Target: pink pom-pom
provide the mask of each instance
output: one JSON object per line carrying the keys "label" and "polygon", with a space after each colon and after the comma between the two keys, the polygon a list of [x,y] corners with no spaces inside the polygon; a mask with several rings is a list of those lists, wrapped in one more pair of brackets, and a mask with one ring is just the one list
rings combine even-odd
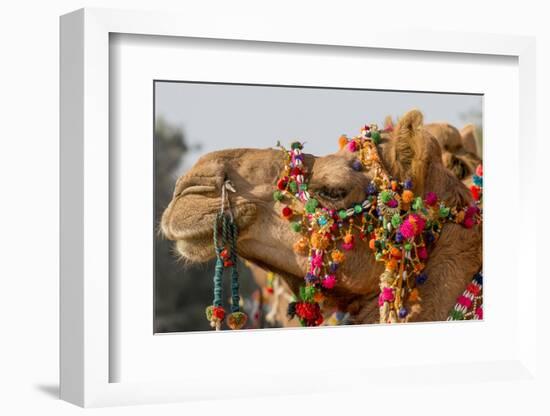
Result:
{"label": "pink pom-pom", "polygon": [[325,277],[322,282],[322,286],[327,289],[333,289],[336,283],[336,278],[333,274],[325,276]]}
{"label": "pink pom-pom", "polygon": [[476,317],[481,320],[482,318],[483,320],[483,310],[482,306],[480,306],[476,309],[475,313]]}
{"label": "pink pom-pom", "polygon": [[404,238],[408,239],[420,234],[423,230],[425,225],[425,219],[417,214],[410,214],[402,223],[399,230]]}
{"label": "pink pom-pom", "polygon": [[425,246],[423,246],[417,248],[417,254],[420,260],[425,260],[428,258],[428,254],[427,250]]}
{"label": "pink pom-pom", "polygon": [[394,301],[395,297],[393,288],[388,287],[384,287],[380,293],[378,301],[379,306],[382,306],[386,301],[390,302]]}
{"label": "pink pom-pom", "polygon": [[386,205],[391,208],[396,208],[398,204],[398,203],[395,199],[391,199]]}
{"label": "pink pom-pom", "polygon": [[322,256],[314,255],[311,261],[311,264],[313,268],[322,267],[323,263],[323,259]]}
{"label": "pink pom-pom", "polygon": [[342,248],[347,251],[353,250],[354,246],[354,243],[352,242],[348,242],[350,243],[344,243],[342,244]]}
{"label": "pink pom-pom", "polygon": [[467,218],[473,217],[479,213],[479,209],[477,206],[471,205],[466,209],[465,216]]}
{"label": "pink pom-pom", "polygon": [[357,148],[357,145],[355,141],[353,140],[347,144],[347,149],[351,152],[356,152]]}
{"label": "pink pom-pom", "polygon": [[475,223],[473,218],[471,217],[466,217],[463,222],[463,226],[468,229],[472,228],[473,227]]}
{"label": "pink pom-pom", "polygon": [[458,303],[462,306],[466,307],[467,308],[471,307],[472,303],[472,300],[469,298],[463,295],[462,295],[457,299],[457,303]]}
{"label": "pink pom-pom", "polygon": [[438,199],[437,196],[434,192],[428,192],[425,197],[425,201],[428,206],[432,206],[436,204]]}

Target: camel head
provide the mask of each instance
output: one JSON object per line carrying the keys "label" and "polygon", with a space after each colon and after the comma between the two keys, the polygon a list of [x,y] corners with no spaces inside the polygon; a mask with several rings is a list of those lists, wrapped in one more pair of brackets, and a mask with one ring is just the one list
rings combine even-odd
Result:
{"label": "camel head", "polygon": [[477,166],[481,163],[481,159],[478,155],[476,142],[474,133],[475,127],[471,124],[467,125],[460,131],[453,126],[447,123],[430,123],[423,127],[437,139],[442,150],[443,164],[468,186],[472,184],[472,177]]}
{"label": "camel head", "polygon": [[[307,258],[295,252],[292,247],[300,236],[289,228],[289,221],[281,215],[282,204],[274,200],[273,192],[284,165],[283,151],[274,149],[230,149],[211,153],[202,157],[191,170],[177,181],[172,199],[162,216],[161,227],[163,233],[168,239],[173,240],[180,255],[192,262],[203,262],[215,256],[212,240],[213,223],[221,204],[221,190],[225,180],[230,180],[236,191],[228,195],[239,230],[237,246],[239,255],[247,260],[276,272],[297,285],[301,283],[307,267]],[[430,132],[423,128],[422,114],[415,109],[403,116],[390,133],[383,133],[378,148],[382,164],[391,176],[402,181],[411,179],[414,186],[413,190],[416,195],[435,192],[450,205],[465,204],[471,201],[470,191],[443,165],[440,146]],[[356,154],[344,148],[335,153],[322,157],[304,154],[304,164],[308,173],[308,190],[325,208],[344,209],[364,200],[373,173],[359,163]],[[365,242],[358,241],[357,246],[348,256],[342,268],[334,294],[341,297],[364,296],[378,293],[378,277],[383,270],[383,265],[375,261]]]}

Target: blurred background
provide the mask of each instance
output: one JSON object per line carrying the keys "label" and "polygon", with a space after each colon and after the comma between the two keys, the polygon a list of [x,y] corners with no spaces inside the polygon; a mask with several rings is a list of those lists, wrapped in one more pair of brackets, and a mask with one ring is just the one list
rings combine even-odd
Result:
{"label": "blurred background", "polygon": [[[356,135],[363,124],[375,122],[383,126],[385,117],[390,116],[395,120],[409,109],[418,108],[423,112],[426,123],[446,121],[459,129],[468,124],[475,126],[478,151],[481,156],[483,147],[482,124],[483,96],[475,94],[452,94],[269,86],[157,81],[154,86],[155,102],[155,224],[159,223],[163,211],[170,201],[176,180],[190,168],[202,154],[226,148],[247,147],[265,148],[275,146],[278,139],[285,144],[297,139],[307,142],[306,151],[320,156],[337,151],[337,139],[341,134]],[[172,243],[157,235],[155,242],[154,311],[155,332],[176,332],[210,330],[210,326],[205,317],[205,308],[212,303],[214,262],[198,265],[184,265],[173,252]],[[261,305],[261,288],[256,285],[247,266],[240,261],[241,291],[245,310],[252,318]],[[248,327],[267,327],[265,321],[252,319]],[[223,293],[229,293],[228,278]]]}

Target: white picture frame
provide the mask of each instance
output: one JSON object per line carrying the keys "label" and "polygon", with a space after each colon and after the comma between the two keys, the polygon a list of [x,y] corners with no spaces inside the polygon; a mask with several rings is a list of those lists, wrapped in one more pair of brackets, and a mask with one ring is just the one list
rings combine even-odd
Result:
{"label": "white picture frame", "polygon": [[[110,120],[109,37],[113,33],[292,44],[416,51],[458,54],[502,55],[517,58],[519,91],[517,121],[519,137],[536,138],[535,124],[535,40],[528,37],[464,33],[403,32],[391,27],[366,31],[350,27],[347,31],[309,26],[280,28],[273,24],[244,19],[240,22],[227,22],[221,19],[208,26],[185,15],[96,9],[83,9],[61,17],[61,314],[61,399],[86,407],[190,400],[200,398],[240,397],[257,394],[290,394],[347,389],[391,379],[384,364],[375,365],[371,363],[355,368],[337,366],[318,373],[314,380],[306,386],[289,380],[285,374],[266,371],[269,379],[260,384],[252,382],[238,386],[213,388],[207,374],[177,380],[112,382],[111,365],[119,358],[111,348],[110,312],[114,309],[110,280],[109,229],[112,225],[109,206],[110,173],[114,168],[109,154]],[[431,383],[483,372],[476,381],[499,379],[537,382],[536,368],[537,322],[531,316],[537,301],[528,295],[528,291],[536,291],[537,278],[536,261],[527,252],[529,241],[536,241],[536,230],[528,224],[528,215],[521,215],[519,220],[523,231],[516,239],[519,250],[515,274],[522,270],[522,284],[517,286],[515,307],[511,312],[517,342],[506,356],[497,355],[499,360],[461,362],[419,363],[404,370],[406,374],[418,374],[417,383]],[[521,146],[517,145],[518,179],[517,197],[521,199],[520,212],[525,214],[534,198],[535,183],[527,177],[527,166],[533,166],[537,145]],[[332,383],[329,390],[323,376],[348,380],[344,383]],[[272,333],[271,337],[289,337],[290,332]],[[326,333],[314,331],[321,343]],[[414,331],[416,326],[407,326],[406,331]]]}

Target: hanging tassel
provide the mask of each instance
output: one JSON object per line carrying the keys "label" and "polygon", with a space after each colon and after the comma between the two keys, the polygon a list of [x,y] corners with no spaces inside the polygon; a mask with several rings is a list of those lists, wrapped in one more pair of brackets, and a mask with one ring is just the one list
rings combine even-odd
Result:
{"label": "hanging tassel", "polygon": [[231,288],[232,296],[231,313],[227,319],[228,326],[232,329],[241,329],[246,325],[248,318],[246,314],[240,310],[239,278],[237,266],[237,255],[236,244],[238,236],[238,231],[236,223],[231,218],[228,227],[228,233],[230,249],[230,258],[232,262],[231,279]]}
{"label": "hanging tassel", "polygon": [[209,321],[211,326],[217,330],[221,330],[221,324],[225,317],[225,311],[222,305],[222,296],[223,282],[222,282],[224,267],[224,261],[222,255],[224,249],[222,240],[222,246],[219,245],[219,236],[220,226],[224,228],[223,224],[225,223],[224,214],[221,213],[217,215],[214,226],[213,235],[214,243],[216,254],[216,262],[213,280],[214,286],[214,297],[212,305],[206,308],[206,316]]}

